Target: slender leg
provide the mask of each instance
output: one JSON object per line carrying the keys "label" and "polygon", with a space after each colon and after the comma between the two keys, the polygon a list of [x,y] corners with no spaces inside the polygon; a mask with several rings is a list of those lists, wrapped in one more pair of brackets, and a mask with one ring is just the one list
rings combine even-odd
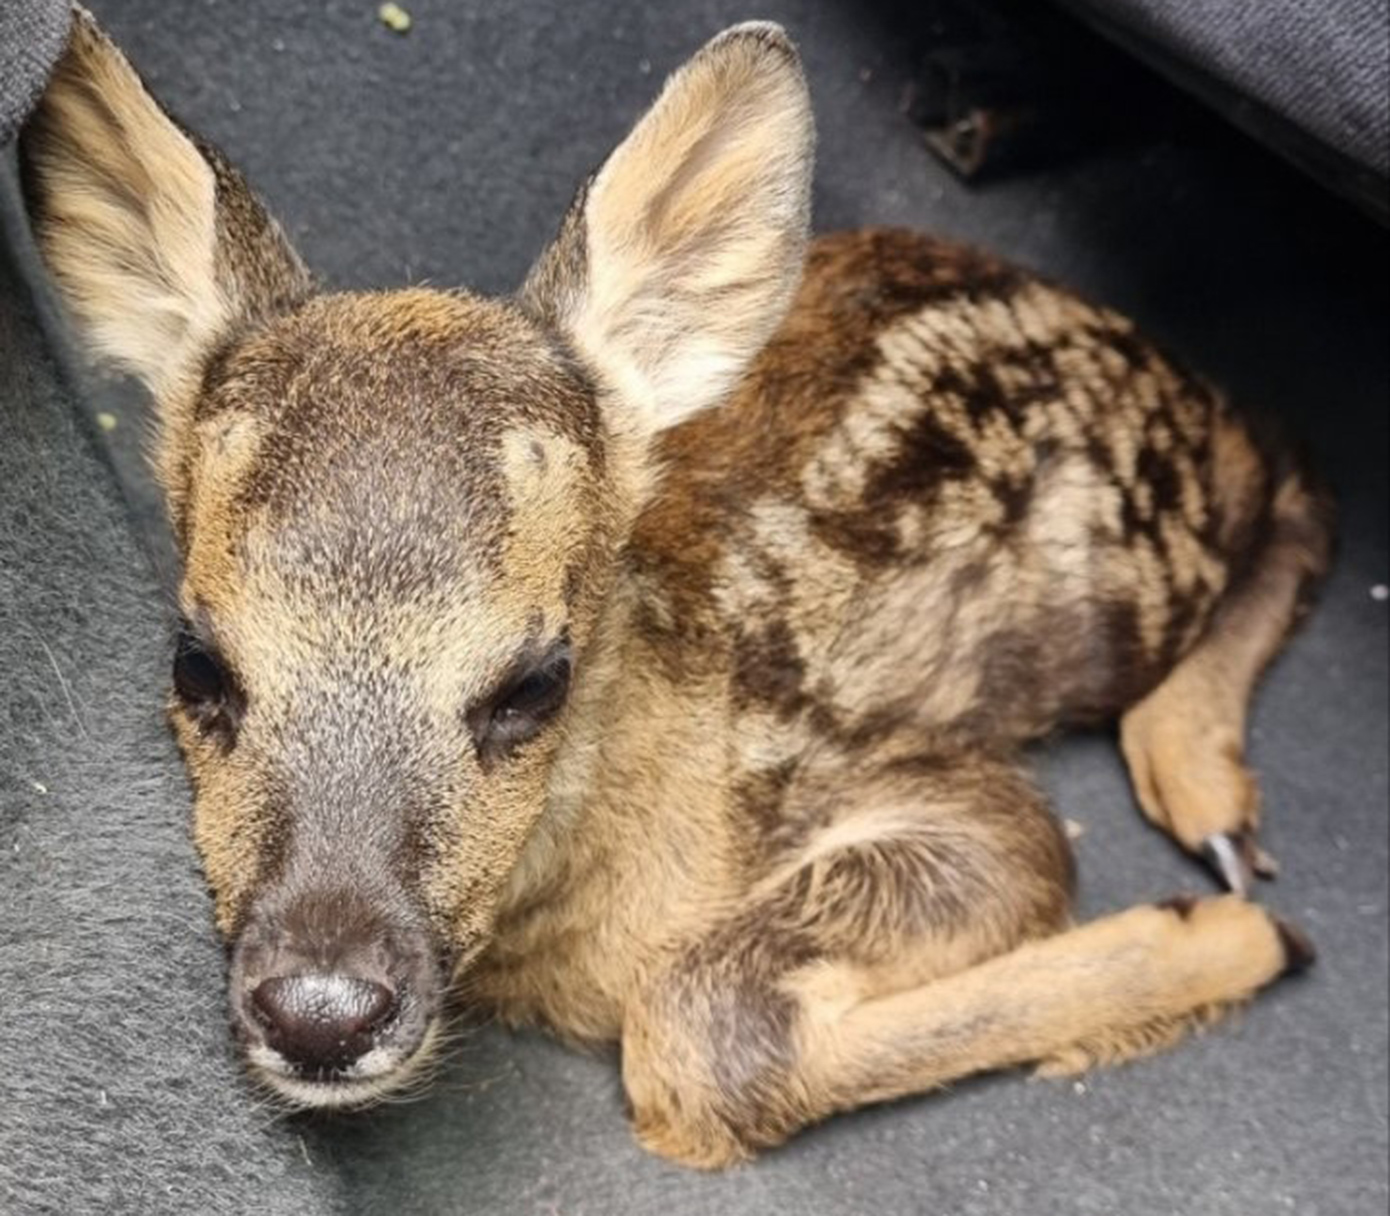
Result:
{"label": "slender leg", "polygon": [[1121,741],[1139,802],[1146,816],[1191,852],[1205,855],[1235,892],[1247,893],[1253,875],[1272,876],[1276,864],[1255,844],[1261,806],[1258,785],[1243,760],[1247,707],[1261,673],[1280,649],[1296,619],[1307,586],[1327,565],[1328,533],[1318,505],[1295,474],[1283,483],[1275,498],[1270,536],[1255,564],[1220,607],[1205,638],[1178,663],[1158,687],[1122,717]]}
{"label": "slender leg", "polygon": [[1211,1020],[1287,972],[1312,962],[1312,949],[1302,937],[1258,907],[1231,895],[1130,909],[1021,948],[958,975],[918,989],[861,1004],[830,1023],[814,1027],[803,1039],[804,1073],[823,1113],[930,1089],[974,1072],[1035,1063],[1046,1075],[1064,1075],[1160,1049],[1176,1042],[1190,1025]]}

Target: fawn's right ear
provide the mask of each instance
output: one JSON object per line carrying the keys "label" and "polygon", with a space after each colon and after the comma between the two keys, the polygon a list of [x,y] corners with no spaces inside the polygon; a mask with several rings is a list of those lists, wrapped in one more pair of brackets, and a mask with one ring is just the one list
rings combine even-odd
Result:
{"label": "fawn's right ear", "polygon": [[230,332],[303,297],[310,289],[309,276],[277,227],[238,175],[215,151],[201,146],[162,110],[125,58],[84,9],[76,9],[68,46],[20,141],[24,190],[42,255],[89,351],[133,373],[149,387],[158,405],[164,471],[189,414],[205,358]]}

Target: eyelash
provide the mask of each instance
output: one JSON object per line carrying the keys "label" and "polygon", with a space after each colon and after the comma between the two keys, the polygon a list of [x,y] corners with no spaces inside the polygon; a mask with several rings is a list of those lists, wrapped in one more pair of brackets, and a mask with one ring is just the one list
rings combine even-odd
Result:
{"label": "eyelash", "polygon": [[570,684],[572,665],[568,643],[562,640],[553,647],[543,661],[504,682],[494,694],[469,712],[468,721],[480,758],[486,764],[502,759],[517,747],[535,737],[563,708]]}
{"label": "eyelash", "polygon": [[204,732],[215,736],[228,746],[232,745],[244,707],[244,700],[235,679],[215,651],[201,642],[188,626],[184,626],[178,634],[172,672],[175,695],[185,710]]}

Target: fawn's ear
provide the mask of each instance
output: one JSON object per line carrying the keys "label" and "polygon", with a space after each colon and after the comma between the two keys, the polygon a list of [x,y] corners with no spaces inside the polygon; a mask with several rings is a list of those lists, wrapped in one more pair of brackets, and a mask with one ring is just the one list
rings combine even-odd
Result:
{"label": "fawn's ear", "polygon": [[554,243],[532,271],[522,292],[523,303],[563,330],[617,393],[640,429],[650,434],[677,423],[726,397],[780,322],[800,278],[807,234],[814,133],[808,93],[795,49],[779,26],[754,22],[732,28],[711,41],[669,79],[657,101],[581,192]]}
{"label": "fawn's ear", "polygon": [[166,439],[192,404],[189,398],[207,355],[231,330],[305,295],[310,278],[279,230],[238,175],[214,150],[200,146],[161,109],[130,65],[85,10],[77,8],[67,48],[20,142],[24,187],[41,253],[91,353],[120,365],[143,380],[156,398]]}

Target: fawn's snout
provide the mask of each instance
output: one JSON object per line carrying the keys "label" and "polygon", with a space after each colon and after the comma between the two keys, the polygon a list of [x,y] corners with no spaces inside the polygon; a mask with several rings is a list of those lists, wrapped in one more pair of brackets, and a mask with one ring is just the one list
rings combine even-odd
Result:
{"label": "fawn's snout", "polygon": [[399,909],[374,909],[370,901],[350,891],[311,891],[279,900],[253,913],[233,952],[231,992],[234,1024],[249,1061],[269,1085],[302,1104],[321,1106],[353,1105],[373,1099],[388,1085],[395,1086],[426,1049],[441,1003],[435,950],[427,932]]}

